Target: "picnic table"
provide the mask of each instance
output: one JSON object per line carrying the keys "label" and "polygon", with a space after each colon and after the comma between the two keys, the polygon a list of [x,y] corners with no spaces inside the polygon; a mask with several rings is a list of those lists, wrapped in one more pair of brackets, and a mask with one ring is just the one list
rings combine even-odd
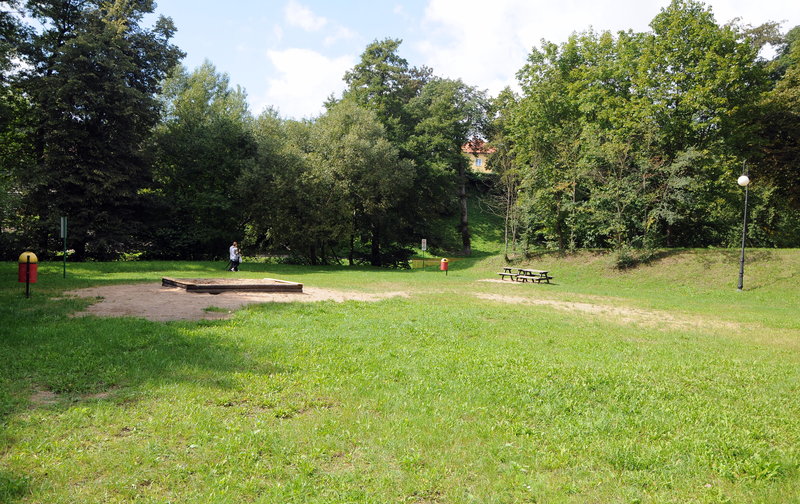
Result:
{"label": "picnic table", "polygon": [[503,267],[504,272],[498,272],[502,281],[507,276],[513,281],[527,282],[528,281],[539,283],[543,281],[549,284],[552,278],[547,270],[542,270],[523,268]]}
{"label": "picnic table", "polygon": [[534,281],[540,283],[544,281],[549,284],[552,277],[548,275],[548,271],[544,270],[528,269],[519,269],[519,274],[517,278],[518,281],[522,281],[524,282],[529,280],[533,282]]}
{"label": "picnic table", "polygon": [[518,277],[519,273],[517,273],[513,272],[518,268],[504,267],[504,271],[497,273],[501,276],[501,280],[504,280],[507,275],[513,282]]}

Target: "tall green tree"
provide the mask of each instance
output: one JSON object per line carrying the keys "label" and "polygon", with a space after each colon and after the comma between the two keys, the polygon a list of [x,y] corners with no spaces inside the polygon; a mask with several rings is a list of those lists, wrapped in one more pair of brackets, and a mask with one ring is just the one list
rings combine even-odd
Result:
{"label": "tall green tree", "polygon": [[730,182],[741,161],[753,153],[752,128],[746,113],[765,89],[766,71],[758,59],[754,32],[733,25],[719,26],[706,6],[691,0],[675,0],[653,19],[649,33],[622,32],[618,34],[586,32],[574,35],[562,46],[548,43],[534,50],[519,76],[524,94],[511,116],[515,155],[528,167],[523,176],[529,240],[543,239],[558,246],[650,246],[659,244],[691,246],[728,243],[734,225],[736,189]]}
{"label": "tall green tree", "polygon": [[370,244],[369,260],[373,266],[382,266],[385,262],[386,249],[402,248],[407,242],[408,223],[403,221],[402,207],[413,184],[416,173],[412,162],[400,158],[398,150],[388,139],[384,128],[373,111],[360,107],[351,100],[345,100],[330,109],[314,126],[314,138],[315,150],[313,157],[314,170],[329,174],[332,192],[339,194],[344,204],[343,227],[348,230],[349,242],[348,261],[353,264],[357,241]]}
{"label": "tall green tree", "polygon": [[38,217],[41,224],[37,238],[43,250],[47,250],[46,239],[54,235],[60,214],[70,217],[71,244],[78,260],[88,257],[109,258],[131,247],[135,235],[142,231],[138,216],[142,210],[140,192],[148,178],[149,164],[142,147],[159,118],[159,103],[156,98],[162,80],[183,54],[169,42],[176,29],[169,18],[159,17],[152,29],[141,25],[144,15],[153,12],[154,4],[151,0],[115,0],[106,2],[81,0],[29,0],[26,13],[42,25],[22,47],[20,53],[26,65],[17,75],[21,87],[33,106],[33,143],[35,167],[28,180],[31,184],[25,191],[27,213]]}
{"label": "tall green tree", "polygon": [[7,76],[14,71],[13,59],[19,57],[18,50],[24,39],[27,31],[18,14],[20,7],[18,0],[0,1],[0,254],[12,249],[11,236],[5,228],[19,228],[20,223],[15,221],[14,217],[19,207],[20,191],[17,177],[24,173],[29,166],[30,156],[30,143],[26,135],[28,103],[18,88],[12,86]]}
{"label": "tall green tree", "polygon": [[493,150],[488,161],[488,166],[496,178],[486,202],[486,207],[494,214],[502,218],[504,223],[504,256],[507,261],[510,257],[509,252],[516,250],[519,222],[519,212],[518,197],[521,168],[514,153],[509,121],[513,109],[518,103],[519,97],[507,86],[496,97],[491,100],[487,115],[489,119],[485,132],[490,141],[490,146]]}
{"label": "tall green tree", "polygon": [[230,242],[241,238],[246,221],[237,190],[237,183],[242,171],[255,162],[257,145],[251,130],[251,118],[243,89],[231,87],[228,76],[217,72],[213,65],[207,62],[190,73],[184,67],[177,67],[165,82],[163,96],[164,119],[154,133],[153,199],[157,201],[153,230],[154,253],[191,258],[224,255]]}
{"label": "tall green tree", "polygon": [[460,80],[434,78],[423,87],[419,95],[410,101],[406,107],[414,121],[414,129],[406,144],[409,151],[415,153],[415,159],[418,164],[425,166],[433,173],[452,173],[455,184],[460,218],[458,229],[462,242],[462,255],[471,255],[471,241],[469,228],[467,192],[467,177],[468,161],[462,153],[462,146],[472,137],[481,134],[485,126],[488,101],[485,93],[465,84]]}
{"label": "tall green tree", "polygon": [[688,204],[676,208],[677,212],[673,221],[659,223],[668,244],[699,245],[709,244],[722,245],[734,242],[739,222],[739,189],[730,182],[737,177],[743,161],[752,158],[757,150],[754,140],[757,135],[751,118],[760,96],[769,86],[766,69],[758,57],[761,36],[757,32],[734,24],[718,25],[710,7],[694,0],[674,0],[651,21],[652,33],[646,37],[638,86],[651,105],[659,132],[658,145],[664,166],[670,166],[691,151],[700,156],[685,168],[684,175],[693,182],[686,186]]}
{"label": "tall green tree", "polygon": [[407,201],[401,206],[402,220],[412,226],[408,239],[409,243],[420,238],[427,238],[432,247],[451,247],[454,243],[452,232],[444,223],[457,213],[456,177],[457,169],[454,164],[445,170],[432,156],[427,160],[429,150],[435,146],[422,146],[419,138],[411,138],[426,135],[416,128],[423,115],[421,102],[414,103],[428,83],[433,80],[432,69],[411,67],[398,53],[401,41],[396,39],[386,39],[369,44],[361,56],[359,63],[344,76],[348,86],[344,94],[343,100],[353,100],[359,105],[375,112],[379,120],[385,127],[388,140],[397,148],[402,159],[413,160],[415,167],[415,190],[409,193]]}
{"label": "tall green tree", "polygon": [[512,153],[523,168],[520,173],[522,191],[518,204],[522,207],[525,241],[532,244],[541,241],[556,245],[559,249],[587,245],[588,236],[583,236],[581,223],[585,218],[580,205],[587,198],[586,167],[579,163],[582,156],[582,136],[580,103],[574,95],[582,88],[575,84],[576,75],[584,61],[580,40],[576,34],[561,46],[551,43],[544,43],[541,49],[534,48],[526,64],[518,74],[523,93],[522,98],[508,111],[509,134],[513,148]]}
{"label": "tall green tree", "polygon": [[[243,169],[237,185],[247,223],[245,241],[263,250],[315,265],[326,262],[333,241],[341,240],[344,233],[339,229],[331,230],[330,220],[325,219],[331,216],[331,199],[339,203],[340,199],[331,189],[332,183],[318,178],[311,173],[312,125],[310,121],[282,120],[274,110],[267,110],[256,119],[252,129],[257,146],[257,156],[254,164]],[[342,214],[335,210],[334,215]]]}
{"label": "tall green tree", "polygon": [[[755,210],[768,218],[768,223],[756,238],[766,245],[787,246],[796,246],[800,241],[800,161],[800,25],[787,32],[772,66],[775,83],[773,88],[762,97],[753,120],[757,128],[761,151],[753,168],[754,180],[760,177],[759,186],[763,191],[765,208]],[[751,234],[760,230],[751,228]]]}
{"label": "tall green tree", "polygon": [[406,107],[409,101],[420,93],[423,87],[432,77],[432,71],[426,67],[410,67],[408,61],[397,53],[402,40],[398,39],[386,39],[370,43],[364,50],[358,63],[344,77],[347,87],[343,98],[352,100],[359,105],[374,111],[386,129],[389,141],[400,147],[413,131],[413,121]]}
{"label": "tall green tree", "polygon": [[347,99],[330,106],[328,111],[315,121],[283,121],[273,112],[264,113],[255,121],[254,130],[259,147],[258,159],[253,167],[244,171],[239,184],[244,206],[249,213],[249,239],[277,253],[287,254],[311,264],[338,262],[346,257],[351,264],[366,262],[376,266],[397,264],[407,259],[405,248],[410,232],[402,210],[414,182],[415,166],[410,161],[401,159],[397,149],[388,141],[385,129],[374,113]]}

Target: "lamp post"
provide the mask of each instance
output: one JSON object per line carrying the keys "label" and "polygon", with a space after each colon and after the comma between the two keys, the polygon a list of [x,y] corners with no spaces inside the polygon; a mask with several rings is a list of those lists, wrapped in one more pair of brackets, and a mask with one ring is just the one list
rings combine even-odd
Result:
{"label": "lamp post", "polygon": [[745,167],[743,174],[738,178],[737,183],[745,189],[744,209],[743,226],[742,241],[740,263],[740,268],[738,282],[738,292],[743,290],[744,265],[745,259],[745,244],[747,225],[747,213],[748,191],[750,180]]}

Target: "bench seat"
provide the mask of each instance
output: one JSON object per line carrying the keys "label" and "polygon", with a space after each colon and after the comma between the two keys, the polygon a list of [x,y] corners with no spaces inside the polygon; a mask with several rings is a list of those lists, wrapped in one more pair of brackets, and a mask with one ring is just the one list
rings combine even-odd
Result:
{"label": "bench seat", "polygon": [[520,281],[525,282],[529,280],[539,283],[545,280],[548,284],[554,278],[551,276],[527,275],[518,275],[517,280]]}

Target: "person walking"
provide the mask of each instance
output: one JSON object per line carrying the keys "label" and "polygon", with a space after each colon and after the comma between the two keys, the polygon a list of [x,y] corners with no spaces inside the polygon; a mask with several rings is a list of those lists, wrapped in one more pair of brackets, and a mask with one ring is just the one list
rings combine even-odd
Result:
{"label": "person walking", "polygon": [[238,272],[239,265],[241,261],[241,257],[238,244],[235,240],[229,248],[230,267],[230,271]]}

